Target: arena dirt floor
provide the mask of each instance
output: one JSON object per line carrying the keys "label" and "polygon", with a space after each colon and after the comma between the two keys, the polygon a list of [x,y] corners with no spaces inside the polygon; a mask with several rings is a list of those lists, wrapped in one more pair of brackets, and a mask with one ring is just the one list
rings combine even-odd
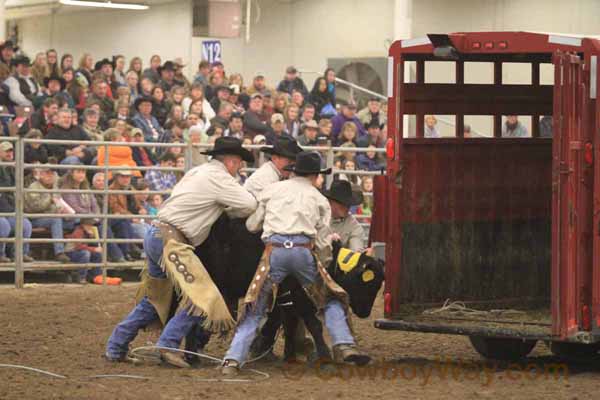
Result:
{"label": "arena dirt floor", "polygon": [[[0,287],[0,364],[18,364],[42,369],[69,377],[60,379],[22,370],[0,368],[0,399],[164,399],[175,400],[205,398],[236,399],[320,399],[324,398],[379,399],[409,398],[414,399],[588,399],[597,398],[600,391],[600,362],[567,364],[568,372],[557,377],[546,366],[562,362],[553,358],[543,344],[539,344],[528,359],[518,364],[483,363],[464,337],[408,333],[386,332],[374,329],[372,319],[356,321],[355,325],[361,345],[376,359],[373,365],[359,370],[347,366],[324,372],[301,364],[289,366],[279,362],[257,362],[251,367],[270,374],[269,379],[251,383],[206,382],[201,380],[221,377],[212,365],[185,371],[153,365],[139,366],[109,363],[102,358],[105,343],[114,325],[131,310],[136,284],[130,283],[120,287],[106,287],[52,284],[31,285],[20,291],[5,285]],[[207,352],[220,356],[224,353],[226,342],[213,338]],[[125,374],[142,376],[150,379],[90,378],[102,374]],[[154,334],[144,332],[134,341],[134,346],[141,346],[157,338]],[[382,302],[379,298],[372,318],[381,317]],[[240,377],[247,379],[262,379],[257,375],[247,372]]]}

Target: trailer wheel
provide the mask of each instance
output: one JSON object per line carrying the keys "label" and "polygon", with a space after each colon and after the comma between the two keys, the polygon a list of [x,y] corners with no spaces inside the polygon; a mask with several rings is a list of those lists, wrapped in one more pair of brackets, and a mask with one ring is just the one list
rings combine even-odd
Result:
{"label": "trailer wheel", "polygon": [[557,342],[546,342],[546,344],[554,355],[560,357],[567,359],[580,359],[593,358],[597,356],[598,351],[600,351],[600,343],[588,344],[579,343]]}
{"label": "trailer wheel", "polygon": [[500,360],[517,360],[523,358],[528,355],[535,346],[537,341],[535,340],[529,340],[506,338],[495,338],[476,336],[469,336],[469,340],[476,351],[485,358]]}

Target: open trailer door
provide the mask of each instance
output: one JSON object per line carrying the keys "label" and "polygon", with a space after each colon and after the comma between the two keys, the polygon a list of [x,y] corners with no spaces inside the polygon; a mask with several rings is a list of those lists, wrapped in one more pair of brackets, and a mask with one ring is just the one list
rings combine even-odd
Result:
{"label": "open trailer door", "polygon": [[583,242],[582,233],[585,215],[581,215],[579,205],[584,194],[580,184],[583,178],[582,159],[586,144],[583,132],[585,125],[582,121],[586,93],[584,81],[583,60],[576,54],[557,51],[552,58],[555,67],[553,121],[552,217],[552,334],[563,339],[571,337],[577,333],[589,318],[590,310],[586,309],[583,290],[585,260],[579,248]]}

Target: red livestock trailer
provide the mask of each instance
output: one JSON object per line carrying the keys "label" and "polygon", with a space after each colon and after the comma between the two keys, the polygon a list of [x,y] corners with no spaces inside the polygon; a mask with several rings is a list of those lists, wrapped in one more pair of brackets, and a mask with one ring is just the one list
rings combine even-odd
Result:
{"label": "red livestock trailer", "polygon": [[[389,50],[389,58],[387,175],[376,178],[374,213],[371,240],[386,243],[385,318],[374,322],[379,329],[467,335],[478,352],[489,358],[515,358],[527,355],[538,340],[545,340],[556,354],[567,355],[597,352],[600,337],[600,103],[596,101],[600,71],[597,66],[600,41],[593,38],[524,32],[477,32],[434,35],[395,42]],[[453,116],[455,126],[450,137],[425,137],[424,117],[429,114]],[[506,115],[526,116],[532,122],[527,137],[503,137]],[[453,63],[453,81],[449,83],[428,83],[426,67],[440,61]],[[503,84],[503,67],[509,63],[527,64],[530,78],[527,83]],[[490,83],[469,83],[464,74],[470,63],[487,63],[490,67]],[[489,132],[464,137],[465,117],[489,116]],[[553,84],[541,84],[540,68],[553,72]],[[415,79],[404,79],[407,65],[415,65]],[[545,117],[546,129],[541,133],[540,123]],[[413,129],[407,129],[409,117],[414,120]]]}

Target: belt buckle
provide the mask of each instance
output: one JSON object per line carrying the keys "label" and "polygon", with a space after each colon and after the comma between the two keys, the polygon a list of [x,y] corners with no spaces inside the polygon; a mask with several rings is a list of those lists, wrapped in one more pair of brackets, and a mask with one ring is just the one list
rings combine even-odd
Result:
{"label": "belt buckle", "polygon": [[294,243],[292,241],[288,240],[287,240],[283,243],[283,247],[287,249],[290,249],[294,247]]}

